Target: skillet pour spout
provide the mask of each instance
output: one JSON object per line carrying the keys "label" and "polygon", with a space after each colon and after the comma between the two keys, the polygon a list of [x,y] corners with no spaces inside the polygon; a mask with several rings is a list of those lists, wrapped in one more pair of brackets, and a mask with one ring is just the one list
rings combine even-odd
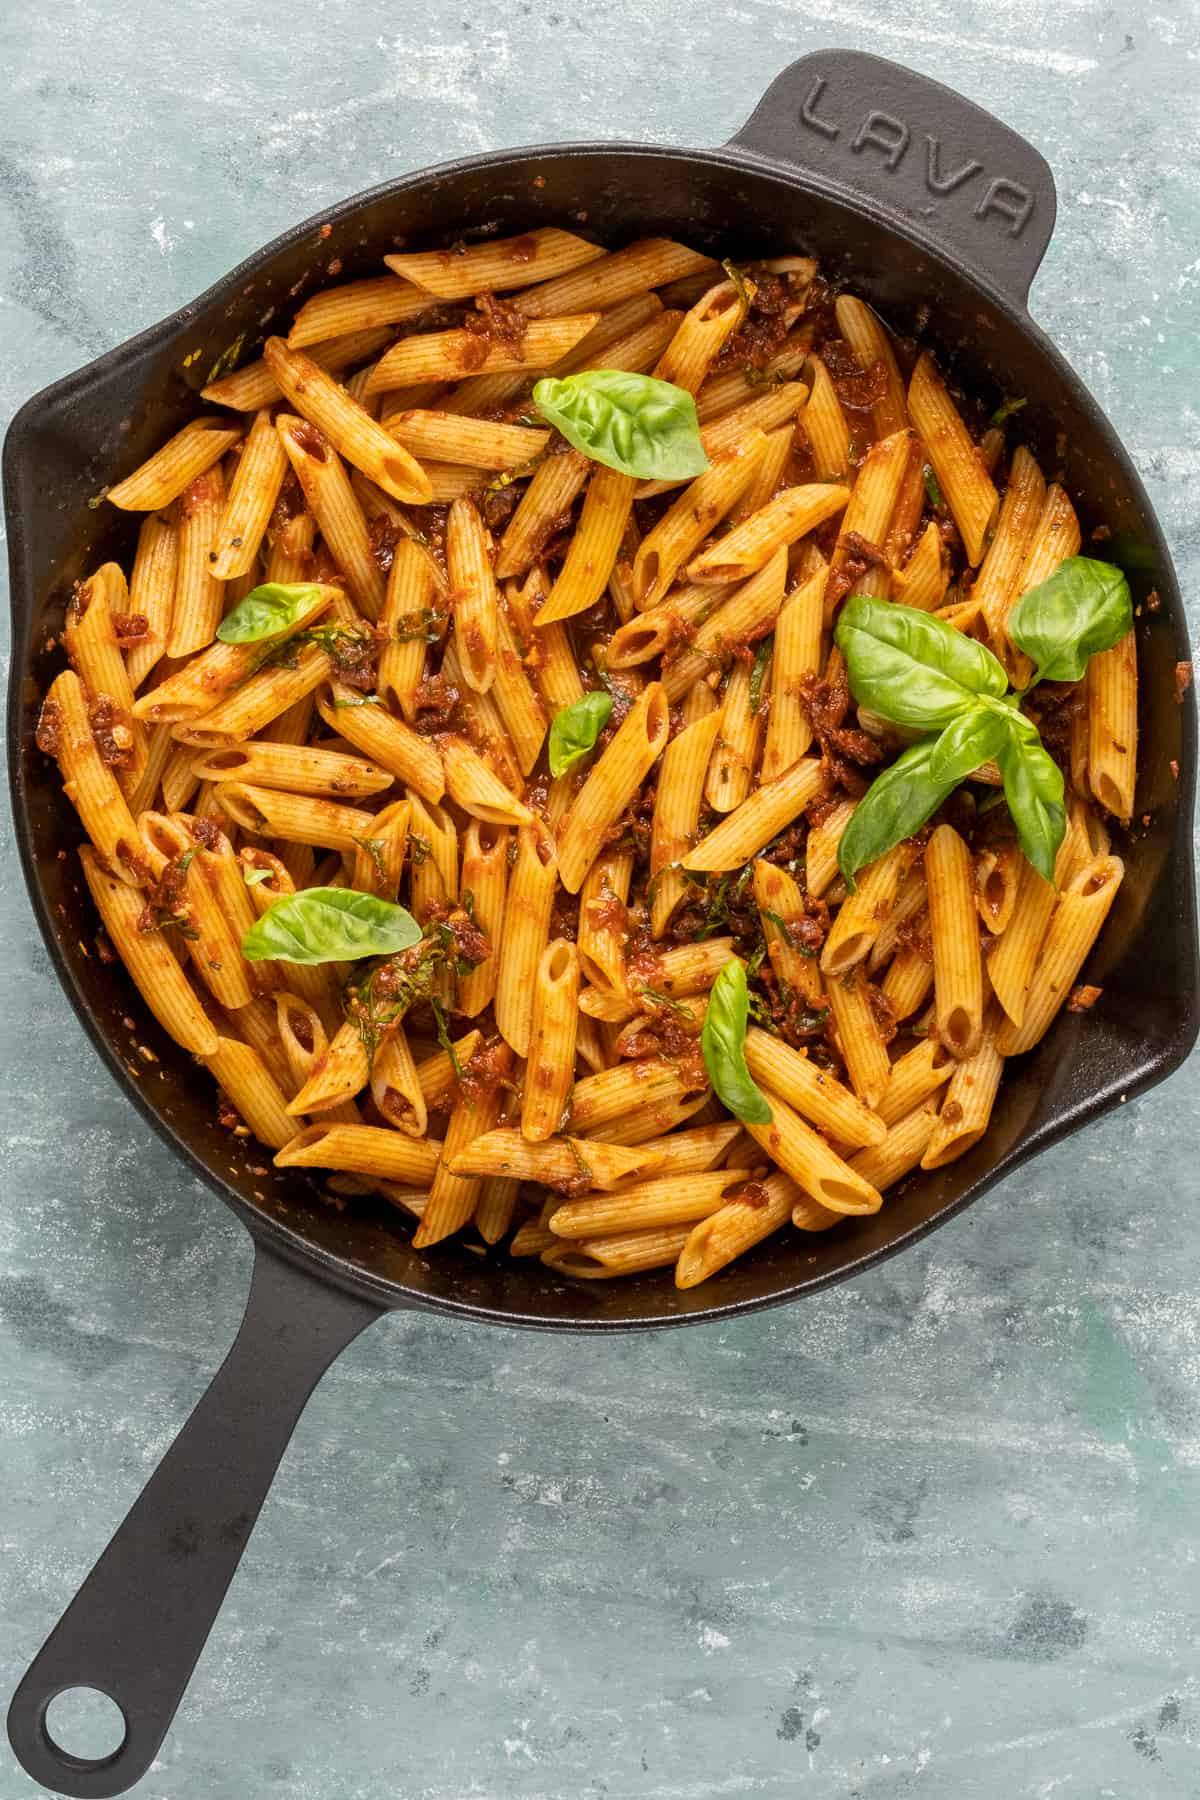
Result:
{"label": "skillet pour spout", "polygon": [[[1053,229],[1056,193],[1046,161],[1006,125],[939,84],[876,57],[832,49],[805,57],[782,72],[728,146],[700,152],[615,144],[570,144],[479,156],[399,178],[346,201],[264,247],[187,308],[31,399],[14,420],[3,455],[15,619],[8,741],[17,839],[34,910],[54,968],[83,1028],[141,1116],[239,1217],[256,1243],[255,1271],[242,1330],[207,1393],[22,1680],[9,1710],[9,1736],[22,1767],[50,1789],[79,1797],[120,1794],[145,1774],[171,1722],[300,1412],[325,1367],[383,1309],[413,1307],[488,1323],[590,1333],[710,1321],[799,1298],[903,1250],[1047,1146],[1169,1075],[1192,1049],[1200,1019],[1191,836],[1196,736],[1194,695],[1175,701],[1175,664],[1189,657],[1181,598],[1165,542],[1131,461],[1082,383],[1026,313],[1027,294]],[[32,738],[39,702],[53,672],[43,646],[74,580],[133,545],[129,516],[87,503],[183,425],[212,366],[244,332],[247,360],[281,315],[325,281],[333,257],[349,278],[373,273],[396,239],[431,248],[477,233],[579,223],[609,245],[662,233],[735,257],[781,248],[815,255],[830,281],[848,281],[902,331],[918,325],[973,391],[1027,397],[1022,435],[1077,499],[1084,530],[1106,529],[1105,556],[1124,567],[1141,614],[1137,626],[1142,705],[1138,831],[1124,883],[1089,971],[1104,993],[1088,1016],[1061,1015],[1041,1046],[1009,1072],[987,1137],[957,1164],[910,1178],[882,1209],[803,1244],[770,1240],[702,1288],[679,1293],[667,1272],[624,1283],[571,1283],[547,1268],[441,1247],[432,1258],[416,1253],[383,1202],[333,1212],[296,1171],[233,1174],[206,1084],[151,1019],[139,1019],[139,1037],[156,1053],[165,1079],[152,1089],[131,1079],[120,1054],[120,1020],[132,1005],[122,974],[83,952],[96,931],[74,858],[56,852],[79,841],[77,821]],[[105,1690],[124,1713],[125,1741],[96,1762],[70,1755],[49,1736],[45,1711],[55,1695],[77,1684]]]}

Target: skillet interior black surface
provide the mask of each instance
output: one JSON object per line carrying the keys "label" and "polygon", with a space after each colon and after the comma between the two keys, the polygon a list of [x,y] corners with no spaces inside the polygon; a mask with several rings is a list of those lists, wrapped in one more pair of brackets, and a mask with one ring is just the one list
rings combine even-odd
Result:
{"label": "skillet interior black surface", "polygon": [[[1188,654],[1179,599],[1165,548],[1136,475],[1083,386],[1023,313],[1024,285],[1037,260],[1013,274],[1013,299],[987,296],[961,268],[899,235],[897,221],[851,213],[836,192],[814,192],[802,174],[731,151],[694,153],[615,146],[569,146],[488,157],[410,177],[342,204],[249,260],[191,307],[39,396],[20,413],[5,447],[6,492],[12,524],[15,645],[11,726],[18,836],[40,921],[76,1011],[137,1105],[259,1234],[382,1304],[414,1303],[529,1326],[604,1328],[685,1322],[785,1300],[903,1247],[1049,1141],[1171,1071],[1195,1038],[1195,940],[1189,842],[1195,708],[1174,703],[1174,663]],[[1114,534],[1097,552],[1125,565],[1138,602],[1156,587],[1164,607],[1138,621],[1142,703],[1138,812],[1151,816],[1129,847],[1129,872],[1090,971],[1105,993],[1090,1017],[1062,1016],[1040,1049],[1007,1073],[989,1135],[965,1160],[939,1173],[911,1178],[880,1214],[801,1241],[788,1232],[693,1293],[677,1294],[667,1273],[614,1284],[566,1283],[540,1267],[453,1248],[422,1257],[409,1249],[404,1222],[381,1203],[332,1212],[297,1173],[249,1173],[259,1156],[237,1152],[214,1122],[211,1085],[133,1001],[127,979],[91,953],[96,925],[69,849],[81,836],[54,769],[31,744],[38,701],[62,657],[41,647],[59,627],[70,584],[106,557],[129,558],[138,522],[91,501],[197,410],[196,393],[214,362],[243,336],[242,360],[303,296],[331,279],[378,271],[380,254],[402,242],[423,247],[552,222],[580,228],[611,245],[659,231],[735,256],[788,249],[816,253],[829,277],[850,282],[901,328],[930,308],[926,337],[965,383],[987,396],[1027,395],[1020,429],[1049,470],[1061,471],[1087,532],[1104,525]],[[147,1073],[121,1020],[129,1014],[160,1061]]]}

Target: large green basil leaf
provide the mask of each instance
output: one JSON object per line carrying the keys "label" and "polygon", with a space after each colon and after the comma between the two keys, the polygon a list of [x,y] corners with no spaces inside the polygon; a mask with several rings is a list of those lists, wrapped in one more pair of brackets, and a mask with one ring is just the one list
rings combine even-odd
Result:
{"label": "large green basil leaf", "polygon": [[276,636],[293,629],[318,601],[321,591],[320,585],[312,583],[265,583],[255,588],[243,598],[221,622],[216,634],[221,641],[228,643],[249,643]]}
{"label": "large green basil leaf", "polygon": [[981,695],[1001,698],[1009,683],[1003,667],[986,647],[927,612],[861,594],[850,597],[840,612],[835,637],[845,658],[850,687],[856,701],[898,725],[931,731],[947,725]]}
{"label": "large green basil leaf", "polygon": [[715,1093],[724,1106],[743,1123],[769,1124],[773,1116],[767,1099],[749,1074],[744,1055],[744,1045],[748,1020],[749,1001],[746,966],[735,957],[723,966],[711,990],[701,1036],[703,1059]]}
{"label": "large green basil leaf", "polygon": [[1065,832],[1064,783],[1061,771],[1039,741],[1027,742],[1015,732],[1010,732],[997,757],[1003,781],[1005,799],[1014,822],[1023,854],[1045,880],[1052,883],[1057,854]]}
{"label": "large green basil leaf", "polygon": [[242,953],[250,961],[280,959],[306,965],[393,954],[411,947],[422,939],[421,927],[406,909],[363,891],[329,887],[306,889],[275,902],[243,936]]}
{"label": "large green basil leaf", "polygon": [[591,751],[610,717],[614,703],[612,695],[602,690],[594,690],[587,693],[578,701],[558,712],[551,723],[548,741],[548,761],[551,775],[556,778]]}
{"label": "large green basil leaf", "polygon": [[1035,681],[1076,682],[1083,678],[1090,656],[1112,647],[1133,628],[1131,593],[1124,572],[1116,565],[1084,557],[1072,557],[1063,562],[1048,579],[1023,595],[1008,614],[1007,629],[1010,638],[1036,665]]}
{"label": "large green basil leaf", "polygon": [[947,780],[935,781],[930,770],[937,740],[927,740],[908,749],[876,779],[860,802],[839,842],[838,865],[850,893],[856,892],[855,873],[919,830],[962,779],[956,773]]}
{"label": "large green basil leaf", "polygon": [[698,475],[709,466],[701,440],[694,398],[687,390],[647,375],[622,370],[589,370],[560,379],[545,376],[534,385],[533,399],[540,412],[572,445],[592,459],[628,475],[643,479],[679,480]]}
{"label": "large green basil leaf", "polygon": [[982,764],[996,757],[1008,737],[1009,727],[1006,712],[979,703],[974,709],[962,713],[949,724],[934,743],[929,762],[929,775],[934,785],[943,786],[947,782],[957,784],[965,780]]}

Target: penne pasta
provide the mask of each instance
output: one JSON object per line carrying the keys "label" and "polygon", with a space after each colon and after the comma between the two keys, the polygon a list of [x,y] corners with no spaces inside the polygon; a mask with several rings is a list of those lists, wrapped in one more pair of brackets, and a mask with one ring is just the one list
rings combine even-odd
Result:
{"label": "penne pasta", "polygon": [[262,409],[256,414],[244,444],[211,545],[210,575],[226,582],[252,571],[289,465],[268,410]]}
{"label": "penne pasta", "polygon": [[416,334],[402,338],[379,359],[365,385],[367,395],[427,382],[455,381],[465,376],[519,369],[544,370],[570,351],[599,321],[599,312],[589,311],[570,316],[533,320],[517,338],[504,339],[465,329]]}
{"label": "penne pasta", "polygon": [[962,538],[971,567],[981,564],[989,532],[999,510],[999,495],[977,452],[931,356],[925,351],[919,357],[908,387],[908,411],[911,422],[924,441],[934,473]]}
{"label": "penne pasta", "polygon": [[163,510],[216,465],[229,449],[241,439],[241,429],[216,416],[204,416],[188,423],[158,451],[123,480],[106,490],[105,497],[110,503],[124,510],[155,512]]}
{"label": "penne pasta", "polygon": [[688,579],[696,584],[721,583],[743,580],[765,564],[780,547],[791,544],[845,508],[851,490],[837,484],[808,484],[786,488],[765,506],[688,564]]}
{"label": "penne pasta", "polygon": [[550,280],[605,256],[602,247],[571,233],[547,226],[510,238],[489,240],[444,251],[393,254],[383,258],[390,269],[407,283],[436,297],[441,302],[473,296],[481,291],[496,292]]}
{"label": "penne pasta", "polygon": [[973,1056],[980,1042],[983,1008],[983,975],[969,851],[961,836],[946,824],[933,831],[925,850],[925,869],[933,959],[937,1026],[940,1039],[957,1058]]}
{"label": "penne pasta", "polygon": [[668,705],[661,685],[653,684],[644,691],[593,768],[564,823],[558,843],[558,877],[571,894],[579,891],[589,868],[602,848],[603,835],[626,808],[666,745],[669,729]]}
{"label": "penne pasta", "polygon": [[533,999],[530,1047],[524,1081],[524,1095],[521,1113],[521,1134],[528,1140],[543,1141],[559,1130],[574,1081],[579,984],[579,956],[576,946],[561,938],[553,940],[543,953],[537,969]]}

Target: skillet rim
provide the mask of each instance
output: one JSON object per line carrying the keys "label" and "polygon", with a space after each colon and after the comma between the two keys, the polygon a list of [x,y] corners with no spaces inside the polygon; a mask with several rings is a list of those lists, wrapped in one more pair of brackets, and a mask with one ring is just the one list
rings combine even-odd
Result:
{"label": "skillet rim", "polygon": [[[1181,1066],[1200,1036],[1200,945],[1197,940],[1194,857],[1191,832],[1196,776],[1196,703],[1193,691],[1187,695],[1182,724],[1184,744],[1171,849],[1157,881],[1174,883],[1181,908],[1178,933],[1187,950],[1181,971],[1182,1013],[1172,1037],[1161,1043],[1140,1039],[1127,1078],[1104,1085],[1026,1138],[957,1197],[886,1244],[848,1257],[837,1269],[787,1283],[768,1294],[712,1303],[684,1313],[618,1318],[548,1317],[420,1292],[399,1281],[364,1270],[255,1207],[181,1139],[131,1076],[76,980],[62,948],[42,881],[26,804],[22,747],[25,672],[14,652],[9,684],[7,739],[14,834],[31,907],[57,979],[85,1033],[126,1098],[176,1156],[238,1216],[256,1243],[321,1279],[388,1309],[422,1311],[474,1322],[545,1331],[606,1333],[664,1329],[723,1320],[787,1304],[862,1273],[913,1246],[1045,1149],[1158,1084]],[[13,416],[3,446],[3,486],[9,527],[10,607],[15,639],[23,636],[35,602],[27,572],[28,544],[17,497],[26,459],[26,440],[43,408],[135,363],[182,332],[200,311],[230,297],[233,289],[322,225],[343,222],[368,205],[458,173],[528,167],[539,160],[631,158],[699,165],[763,178],[822,199],[921,251],[1006,316],[1058,378],[1072,390],[1141,509],[1149,542],[1163,574],[1176,648],[1188,648],[1178,579],[1161,525],[1132,458],[1081,377],[1018,300],[1003,291],[910,220],[833,180],[742,146],[695,148],[603,140],[521,146],[438,163],[375,185],[318,211],[258,248],[183,307],[34,393]]]}

